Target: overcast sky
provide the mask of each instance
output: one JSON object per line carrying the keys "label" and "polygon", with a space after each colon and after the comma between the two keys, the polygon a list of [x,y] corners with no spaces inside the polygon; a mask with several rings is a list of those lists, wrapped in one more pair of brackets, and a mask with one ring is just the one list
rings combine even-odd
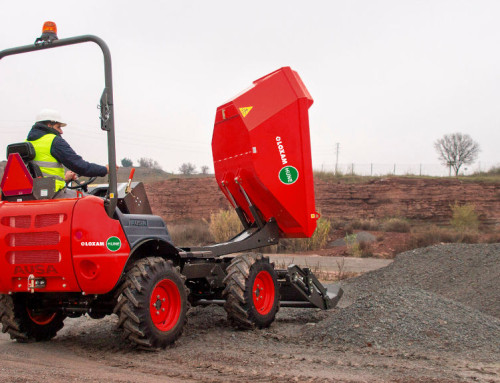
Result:
{"label": "overcast sky", "polygon": [[[150,157],[158,161],[165,171],[176,171],[184,161],[213,168],[210,144],[216,108],[249,86],[256,79],[283,66],[290,66],[299,73],[315,102],[309,111],[314,168],[335,164],[335,143],[340,143],[339,163],[438,164],[433,142],[447,133],[460,132],[470,134],[482,147],[479,159],[483,166],[500,164],[500,0],[360,1],[235,1],[127,1],[2,1],[2,31],[0,35],[0,49],[33,43],[46,19],[56,21],[60,38],[92,33],[104,39],[110,47],[113,60],[115,108],[118,159]],[[102,53],[95,44],[75,46],[9,57],[0,61],[0,142],[2,147],[11,142],[24,140],[39,109],[46,107],[60,110],[68,123],[63,136],[85,159],[103,164],[107,162],[105,134],[99,129],[97,104],[103,87]]]}

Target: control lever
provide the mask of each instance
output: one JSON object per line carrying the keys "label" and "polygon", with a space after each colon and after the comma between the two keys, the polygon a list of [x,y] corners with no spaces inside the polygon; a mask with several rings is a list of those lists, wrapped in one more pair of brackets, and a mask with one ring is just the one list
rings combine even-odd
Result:
{"label": "control lever", "polygon": [[127,194],[131,192],[131,184],[134,176],[135,170],[135,168],[132,168],[130,173],[127,186],[125,190],[126,195]]}

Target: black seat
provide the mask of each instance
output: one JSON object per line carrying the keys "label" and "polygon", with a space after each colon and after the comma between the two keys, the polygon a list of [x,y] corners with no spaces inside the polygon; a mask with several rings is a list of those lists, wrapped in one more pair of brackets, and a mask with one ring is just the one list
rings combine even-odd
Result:
{"label": "black seat", "polygon": [[31,161],[35,158],[36,154],[35,150],[31,142],[28,141],[24,142],[11,144],[7,146],[7,160],[9,155],[14,153],[18,153],[27,166],[28,169],[33,178],[43,177],[42,173],[38,165],[35,164]]}

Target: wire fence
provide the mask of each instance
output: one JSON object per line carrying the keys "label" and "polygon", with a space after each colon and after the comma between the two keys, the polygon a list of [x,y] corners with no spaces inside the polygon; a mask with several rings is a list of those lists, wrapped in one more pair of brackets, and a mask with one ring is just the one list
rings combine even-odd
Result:
{"label": "wire fence", "polygon": [[[395,175],[437,176],[446,176],[455,175],[454,170],[439,164],[404,164],[398,163],[388,164],[366,163],[340,163],[336,165],[328,165],[322,164],[321,167],[315,167],[316,170],[337,174],[350,175],[374,176]],[[490,170],[495,167],[499,167],[500,163],[478,163],[461,167],[458,175],[470,175]]]}

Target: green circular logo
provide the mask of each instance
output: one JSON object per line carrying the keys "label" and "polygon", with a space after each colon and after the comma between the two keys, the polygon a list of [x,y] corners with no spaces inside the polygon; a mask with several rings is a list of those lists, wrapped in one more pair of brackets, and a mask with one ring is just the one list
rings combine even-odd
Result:
{"label": "green circular logo", "polygon": [[290,185],[296,182],[299,176],[298,170],[295,167],[291,166],[285,166],[280,170],[279,174],[279,178],[281,182],[287,185]]}
{"label": "green circular logo", "polygon": [[115,236],[108,238],[106,244],[107,248],[111,251],[114,252],[120,249],[121,247],[121,240],[117,237],[113,237]]}

